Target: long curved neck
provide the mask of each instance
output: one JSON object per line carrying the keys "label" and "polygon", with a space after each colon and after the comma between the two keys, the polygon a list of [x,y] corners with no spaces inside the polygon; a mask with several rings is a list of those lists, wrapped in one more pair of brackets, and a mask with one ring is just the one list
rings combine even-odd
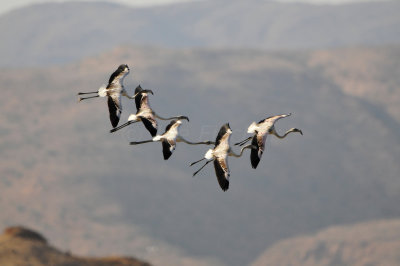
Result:
{"label": "long curved neck", "polygon": [[242,146],[240,153],[241,154],[237,154],[235,153],[231,150],[230,149],[229,155],[232,156],[236,157],[240,157],[242,156],[245,149],[249,149],[253,148],[253,145],[248,145],[243,147]]}
{"label": "long curved neck", "polygon": [[284,135],[282,135],[282,136],[277,133],[275,129],[272,133],[277,137],[281,139],[285,138],[288,134],[294,132],[293,129],[288,129],[290,130],[286,131]]}
{"label": "long curved neck", "polygon": [[203,144],[208,145],[215,144],[214,142],[210,141],[193,142],[192,142],[185,139],[181,136],[178,136],[177,139],[177,141],[182,142],[184,142],[191,145],[196,145]]}
{"label": "long curved neck", "polygon": [[166,120],[181,119],[187,119],[187,120],[189,119],[185,116],[179,116],[169,117],[167,118],[159,116],[158,114],[153,111],[154,114],[158,119],[162,120]]}

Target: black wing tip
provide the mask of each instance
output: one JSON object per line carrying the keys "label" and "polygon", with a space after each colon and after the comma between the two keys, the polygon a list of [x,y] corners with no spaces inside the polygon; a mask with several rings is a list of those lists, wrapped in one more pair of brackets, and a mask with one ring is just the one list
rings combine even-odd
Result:
{"label": "black wing tip", "polygon": [[227,182],[224,182],[224,184],[220,184],[221,189],[225,192],[229,189],[229,181],[225,181]]}
{"label": "black wing tip", "polygon": [[169,149],[171,147],[167,144],[164,144],[164,141],[163,144],[163,156],[164,160],[168,160],[171,157],[172,153]]}
{"label": "black wing tip", "polygon": [[[111,119],[111,123],[113,128],[117,127],[118,123],[119,123],[119,119],[113,119],[115,120]],[[113,130],[112,132],[114,132]]]}
{"label": "black wing tip", "polygon": [[162,148],[164,149],[162,149],[164,160],[168,160],[171,156],[172,155],[172,151],[170,149],[171,145],[167,142],[169,141],[163,140],[162,143]]}
{"label": "black wing tip", "polygon": [[[252,139],[252,141],[251,145],[252,145],[258,148],[256,149],[252,148],[250,154],[250,160],[252,167],[252,168],[256,169],[259,163],[261,158],[258,156],[258,152],[259,148],[257,138],[257,134],[255,134]],[[262,152],[261,153],[262,155]]]}
{"label": "black wing tip", "polygon": [[115,116],[110,113],[110,121],[113,128],[117,127],[120,119],[119,118],[119,117],[115,115]]}
{"label": "black wing tip", "polygon": [[250,160],[252,167],[252,168],[256,169],[260,161],[260,158],[258,156],[258,150],[256,149],[251,149]]}
{"label": "black wing tip", "polygon": [[120,118],[121,112],[122,111],[118,109],[112,98],[112,97],[109,96],[107,102],[109,110],[109,116],[112,127],[114,128],[118,125]]}
{"label": "black wing tip", "polygon": [[157,134],[157,129],[153,129],[155,130],[151,130],[150,133],[152,137],[155,137]]}
{"label": "black wing tip", "polygon": [[226,177],[225,175],[226,172],[225,172],[220,165],[217,159],[215,159],[214,162],[214,166],[215,172],[218,182],[220,186],[223,191],[227,191],[229,188],[229,178],[230,174],[228,172]]}
{"label": "black wing tip", "polygon": [[151,122],[151,121],[145,118],[142,118],[141,120],[147,130],[148,130],[152,137],[155,137],[157,134],[157,127],[154,127]]}
{"label": "black wing tip", "polygon": [[257,163],[253,163],[253,161],[251,164],[253,169],[256,169],[258,165],[258,161]]}
{"label": "black wing tip", "polygon": [[168,153],[163,153],[164,160],[167,160],[171,157],[172,153],[172,152]]}

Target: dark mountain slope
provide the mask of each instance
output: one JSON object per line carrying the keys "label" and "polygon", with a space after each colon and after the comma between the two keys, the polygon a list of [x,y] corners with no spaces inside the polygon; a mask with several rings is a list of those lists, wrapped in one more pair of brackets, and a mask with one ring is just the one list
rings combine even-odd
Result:
{"label": "dark mountain slope", "polygon": [[22,266],[26,265],[35,266],[46,266],[50,265],[57,266],[65,265],[74,266],[151,266],[147,263],[134,258],[111,257],[105,258],[91,258],[77,257],[67,252],[62,252],[53,247],[48,244],[46,239],[38,233],[26,228],[17,226],[19,227],[14,227],[6,228],[4,232],[0,237],[0,264],[5,265]]}

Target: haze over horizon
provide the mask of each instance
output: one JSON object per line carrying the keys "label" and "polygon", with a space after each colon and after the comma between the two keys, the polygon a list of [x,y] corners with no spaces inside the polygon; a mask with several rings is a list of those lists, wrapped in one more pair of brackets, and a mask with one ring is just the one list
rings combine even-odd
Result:
{"label": "haze over horizon", "polygon": [[[3,0],[0,6],[0,16],[3,14],[13,10],[34,4],[52,2],[106,2],[123,4],[134,7],[149,7],[159,5],[166,5],[174,3],[186,2],[205,1],[207,0],[131,0],[86,0],[82,1],[76,0],[58,0],[54,1],[44,0]],[[345,4],[350,3],[371,2],[375,2],[392,1],[390,0],[272,0],[270,1],[285,2],[290,3],[297,2],[315,4],[321,5],[322,4]]]}

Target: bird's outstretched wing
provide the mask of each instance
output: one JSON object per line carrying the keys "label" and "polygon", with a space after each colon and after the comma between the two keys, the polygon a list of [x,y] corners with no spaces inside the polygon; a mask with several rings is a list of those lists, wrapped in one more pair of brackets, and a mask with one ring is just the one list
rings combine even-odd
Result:
{"label": "bird's outstretched wing", "polygon": [[108,103],[109,115],[111,123],[114,128],[118,125],[120,118],[122,110],[121,103],[121,96],[116,94],[112,94],[114,95],[108,96]]}
{"label": "bird's outstretched wing", "polygon": [[229,128],[229,124],[227,123],[223,125],[220,129],[216,138],[215,145],[216,148],[220,143],[223,137],[227,132]]}
{"label": "bird's outstretched wing", "polygon": [[140,93],[141,94],[137,94],[143,90],[139,84],[136,88],[134,93],[136,94],[134,95],[138,95],[135,98],[135,103],[137,111],[141,108],[140,107],[142,99],[142,94]]}
{"label": "bird's outstretched wing", "polygon": [[224,158],[216,158],[214,161],[214,167],[218,182],[222,190],[224,191],[228,190],[229,186],[229,175],[230,177],[229,170],[227,164],[226,157]]}
{"label": "bird's outstretched wing", "polygon": [[152,137],[156,136],[157,132],[157,121],[152,117],[142,117],[141,120],[143,123],[145,127],[150,133]]}
{"label": "bird's outstretched wing", "polygon": [[121,80],[129,73],[129,71],[127,72],[125,71],[128,66],[124,64],[123,64],[119,66],[117,70],[114,71],[111,75],[109,79],[109,85],[112,84],[121,84]]}
{"label": "bird's outstretched wing", "polygon": [[251,149],[250,158],[251,164],[254,169],[257,168],[258,165],[260,161],[264,150],[265,144],[263,137],[260,135],[255,134],[252,139],[252,143],[251,144],[256,147],[258,148],[256,149]]}
{"label": "bird's outstretched wing", "polygon": [[173,120],[166,126],[165,131],[165,132],[169,131],[172,126],[177,123],[177,121],[179,120],[175,119]]}
{"label": "bird's outstretched wing", "polygon": [[172,140],[169,140],[166,139],[162,140],[163,153],[164,159],[165,160],[169,159],[169,158],[172,154],[175,149],[176,146],[176,142]]}
{"label": "bird's outstretched wing", "polygon": [[260,123],[265,122],[269,123],[270,125],[271,123],[271,126],[278,120],[285,117],[291,116],[291,113],[287,113],[289,114],[284,114],[272,116],[268,117],[265,119],[261,121],[260,122]]}

